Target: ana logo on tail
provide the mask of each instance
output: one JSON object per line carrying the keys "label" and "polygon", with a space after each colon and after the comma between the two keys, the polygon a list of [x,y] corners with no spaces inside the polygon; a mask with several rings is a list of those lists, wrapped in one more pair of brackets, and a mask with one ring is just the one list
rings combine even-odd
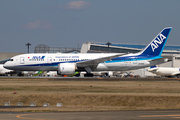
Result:
{"label": "ana logo on tail", "polygon": [[152,51],[154,52],[155,49],[159,47],[159,45],[163,43],[163,42],[166,38],[163,34],[159,34],[151,44]]}
{"label": "ana logo on tail", "polygon": [[151,55],[156,56],[161,56],[163,50],[166,42],[168,38],[170,32],[172,28],[171,27],[167,27],[163,29],[150,43],[151,44],[148,44],[144,50],[142,50],[141,54]]}

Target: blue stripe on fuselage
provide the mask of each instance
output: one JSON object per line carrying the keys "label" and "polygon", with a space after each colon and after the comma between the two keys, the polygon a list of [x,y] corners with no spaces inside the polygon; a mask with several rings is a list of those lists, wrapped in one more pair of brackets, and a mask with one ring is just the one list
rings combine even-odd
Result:
{"label": "blue stripe on fuselage", "polygon": [[60,62],[48,63],[36,64],[22,65],[18,65],[21,66],[58,66],[58,64],[63,63],[72,63],[81,62],[79,61],[63,61],[65,62]]}

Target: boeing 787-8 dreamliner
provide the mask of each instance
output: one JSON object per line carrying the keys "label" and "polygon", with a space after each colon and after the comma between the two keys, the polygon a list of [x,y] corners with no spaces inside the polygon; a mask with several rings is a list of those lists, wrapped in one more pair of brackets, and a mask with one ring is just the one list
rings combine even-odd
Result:
{"label": "boeing 787-8 dreamliner", "polygon": [[147,45],[145,49],[137,53],[126,53],[128,54],[122,53],[96,53],[90,54],[92,53],[81,54],[83,53],[75,54],[63,54],[57,53],[49,54],[51,53],[29,54],[24,54],[13,57],[8,61],[4,64],[4,67],[11,70],[30,71],[57,71],[58,74],[66,75],[75,73],[75,71],[84,71],[87,73],[86,76],[92,76],[91,72],[94,71],[125,71],[138,69],[152,66],[163,63],[167,60],[165,58],[161,57],[162,52],[169,35],[170,32],[172,28],[170,27],[166,27],[168,28],[165,28],[151,41],[149,45]]}

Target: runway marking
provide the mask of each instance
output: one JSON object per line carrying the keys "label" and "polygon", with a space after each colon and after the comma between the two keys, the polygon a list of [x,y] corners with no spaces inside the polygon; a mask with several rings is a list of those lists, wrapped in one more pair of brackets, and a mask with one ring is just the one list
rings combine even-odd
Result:
{"label": "runway marking", "polygon": [[15,117],[22,119],[26,119],[37,120],[48,120],[46,119],[34,118],[23,117],[21,116],[34,115],[36,114],[21,114],[23,115],[19,115]]}

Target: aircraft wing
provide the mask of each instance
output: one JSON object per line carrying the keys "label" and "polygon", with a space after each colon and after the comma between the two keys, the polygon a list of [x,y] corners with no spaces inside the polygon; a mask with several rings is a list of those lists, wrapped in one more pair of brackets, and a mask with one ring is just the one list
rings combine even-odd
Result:
{"label": "aircraft wing", "polygon": [[90,67],[92,69],[97,67],[99,63],[109,60],[113,59],[114,58],[128,54],[129,53],[124,53],[122,54],[117,54],[112,56],[104,57],[99,58],[91,60],[79,62],[76,64],[78,68],[79,67]]}

